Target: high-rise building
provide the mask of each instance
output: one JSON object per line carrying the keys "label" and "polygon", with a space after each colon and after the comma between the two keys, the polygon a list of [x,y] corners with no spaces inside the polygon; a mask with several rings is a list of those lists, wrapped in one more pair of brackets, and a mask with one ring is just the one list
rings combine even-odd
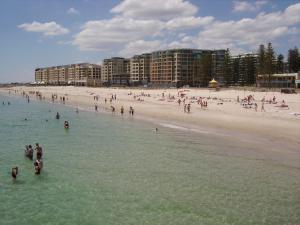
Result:
{"label": "high-rise building", "polygon": [[133,56],[130,60],[130,75],[129,82],[134,85],[137,84],[147,84],[150,80],[150,64],[151,54],[144,54],[140,55],[137,55]]}
{"label": "high-rise building", "polygon": [[249,53],[245,54],[242,54],[235,56],[232,57],[232,69],[233,79],[232,83],[238,85],[251,85],[255,84],[256,77],[258,66],[258,55],[256,54]]}
{"label": "high-rise building", "polygon": [[185,84],[191,84],[193,79],[193,62],[194,56],[197,50],[189,49],[172,49],[170,50],[158,51],[151,53],[150,70],[150,82],[155,85],[159,85],[178,86]]}
{"label": "high-rise building", "polygon": [[[150,80],[152,84],[157,85],[180,86],[186,85],[197,86],[207,86],[208,81],[213,77],[218,80],[224,80],[222,67],[224,63],[225,50],[214,50],[182,49],[171,49],[173,50],[156,51],[151,54],[150,73]],[[201,70],[204,70],[204,67],[209,67],[209,72],[205,73]],[[208,60],[205,59],[209,56]]]}
{"label": "high-rise building", "polygon": [[129,82],[130,62],[130,60],[124,58],[118,57],[114,57],[112,58],[103,60],[101,75],[101,79],[103,84],[110,85],[127,85]]}
{"label": "high-rise building", "polygon": [[226,50],[222,49],[223,50],[213,50],[212,53],[212,78],[213,78],[219,82],[221,84],[225,84],[228,79],[228,78],[225,77],[224,70],[224,63]]}

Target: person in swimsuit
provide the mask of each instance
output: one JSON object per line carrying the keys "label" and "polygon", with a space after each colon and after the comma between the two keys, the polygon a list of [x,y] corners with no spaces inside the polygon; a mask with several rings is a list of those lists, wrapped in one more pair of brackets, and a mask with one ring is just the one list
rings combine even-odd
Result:
{"label": "person in swimsuit", "polygon": [[18,173],[18,167],[13,167],[11,173],[11,177],[12,175],[13,180],[16,180]]}

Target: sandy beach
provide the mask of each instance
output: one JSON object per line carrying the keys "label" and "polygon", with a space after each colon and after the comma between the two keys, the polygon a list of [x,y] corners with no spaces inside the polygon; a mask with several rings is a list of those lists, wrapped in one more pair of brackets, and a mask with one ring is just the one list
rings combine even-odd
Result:
{"label": "sandy beach", "polygon": [[[1,92],[20,95],[24,91],[27,95],[31,92],[40,92],[44,99],[51,102],[51,97],[54,93],[57,97],[54,102],[63,103],[59,100],[65,96],[65,104],[89,110],[94,110],[97,104],[99,113],[104,112],[111,113],[112,105],[115,109],[115,114],[121,116],[120,110],[123,105],[124,109],[124,117],[129,117],[129,111],[130,105],[134,110],[134,118],[152,121],[161,126],[197,132],[211,132],[243,138],[246,140],[261,139],[270,142],[274,146],[282,146],[278,149],[294,149],[293,151],[299,147],[300,127],[300,101],[299,94],[283,94],[279,92],[253,92],[241,90],[224,89],[219,91],[204,89],[195,89],[191,88],[179,89],[138,89],[104,88],[74,87],[72,86],[63,87],[59,86],[55,87],[27,87],[1,88]],[[184,112],[184,104],[190,104],[190,112]],[[243,102],[248,96],[252,96],[251,103]],[[201,107],[200,100],[207,103],[207,107]],[[116,96],[116,100],[110,100],[112,96]],[[34,95],[30,94],[30,98],[35,99]],[[255,102],[257,105],[257,110],[255,110]],[[265,99],[264,105],[261,99]],[[180,98],[181,104],[177,103]],[[261,109],[263,104],[264,110]]]}

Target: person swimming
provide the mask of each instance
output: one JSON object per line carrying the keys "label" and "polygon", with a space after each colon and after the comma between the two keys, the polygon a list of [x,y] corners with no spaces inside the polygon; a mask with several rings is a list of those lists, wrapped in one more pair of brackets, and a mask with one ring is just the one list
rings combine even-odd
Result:
{"label": "person swimming", "polygon": [[60,119],[60,115],[57,111],[56,118],[56,119]]}
{"label": "person swimming", "polygon": [[69,123],[70,122],[66,121],[64,123],[64,128],[67,129],[69,128]]}
{"label": "person swimming", "polygon": [[31,145],[27,145],[29,146],[26,146],[25,155],[27,157],[32,160],[33,160],[33,149]]}
{"label": "person swimming", "polygon": [[11,173],[11,177],[12,175],[13,180],[16,180],[18,173],[18,167],[13,167]]}
{"label": "person swimming", "polygon": [[42,161],[40,160],[36,160],[34,163],[35,174],[38,175],[41,173],[42,165]]}
{"label": "person swimming", "polygon": [[38,145],[40,144],[36,143],[36,149],[35,147],[36,152],[36,156],[37,160],[40,160],[42,157],[43,153],[42,148]]}

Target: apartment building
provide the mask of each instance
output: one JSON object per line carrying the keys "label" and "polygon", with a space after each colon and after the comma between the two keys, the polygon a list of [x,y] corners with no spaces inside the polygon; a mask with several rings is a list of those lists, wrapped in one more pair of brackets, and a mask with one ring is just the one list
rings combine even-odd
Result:
{"label": "apartment building", "polygon": [[101,67],[100,65],[85,63],[81,63],[79,64],[75,64],[56,66],[52,67],[40,68],[35,69],[35,81],[38,83],[42,83],[54,85],[64,85],[68,84],[81,86],[94,85],[101,85]]}
{"label": "apartment building", "polygon": [[151,53],[150,68],[150,82],[154,85],[158,85],[177,86],[183,84],[188,84],[192,80],[193,56],[194,50],[190,49],[172,49],[170,50],[158,51]]}
{"label": "apartment building", "polygon": [[249,53],[245,54],[242,54],[235,56],[232,57],[232,72],[233,76],[232,84],[241,85],[251,85],[255,84],[256,77],[258,66],[258,55],[256,54]]}
{"label": "apartment building", "polygon": [[37,83],[41,83],[43,79],[42,73],[42,69],[38,68],[36,69],[35,70],[35,80]]}
{"label": "apartment building", "polygon": [[89,65],[88,68],[88,73],[87,77],[88,77],[87,81],[87,85],[90,86],[100,86],[101,84],[101,66],[99,65]]}
{"label": "apartment building", "polygon": [[149,83],[150,79],[150,66],[151,54],[149,54],[145,53],[147,54],[137,55],[133,56],[130,60],[130,71],[129,83],[133,85],[140,84],[145,84]]}
{"label": "apartment building", "polygon": [[213,50],[212,53],[212,78],[213,78],[218,81],[219,84],[226,84],[229,79],[231,78],[225,77],[224,70],[224,65],[226,50],[221,49],[223,50],[221,50]]}
{"label": "apartment building", "polygon": [[[225,50],[210,50],[188,49],[170,49],[172,50],[158,51],[151,53],[150,70],[150,80],[152,84],[157,85],[180,86],[187,85],[196,86],[207,85],[208,81],[213,77],[223,81],[223,74],[222,65],[224,64],[224,60]],[[210,68],[209,74],[202,73],[201,70],[204,68],[200,68],[202,63],[202,56],[207,55],[205,54],[209,54],[209,59],[208,63]]]}
{"label": "apartment building", "polygon": [[101,73],[101,79],[103,84],[106,85],[126,85],[129,83],[130,65],[130,60],[124,58],[118,57],[114,57],[109,59],[104,59],[103,61]]}

